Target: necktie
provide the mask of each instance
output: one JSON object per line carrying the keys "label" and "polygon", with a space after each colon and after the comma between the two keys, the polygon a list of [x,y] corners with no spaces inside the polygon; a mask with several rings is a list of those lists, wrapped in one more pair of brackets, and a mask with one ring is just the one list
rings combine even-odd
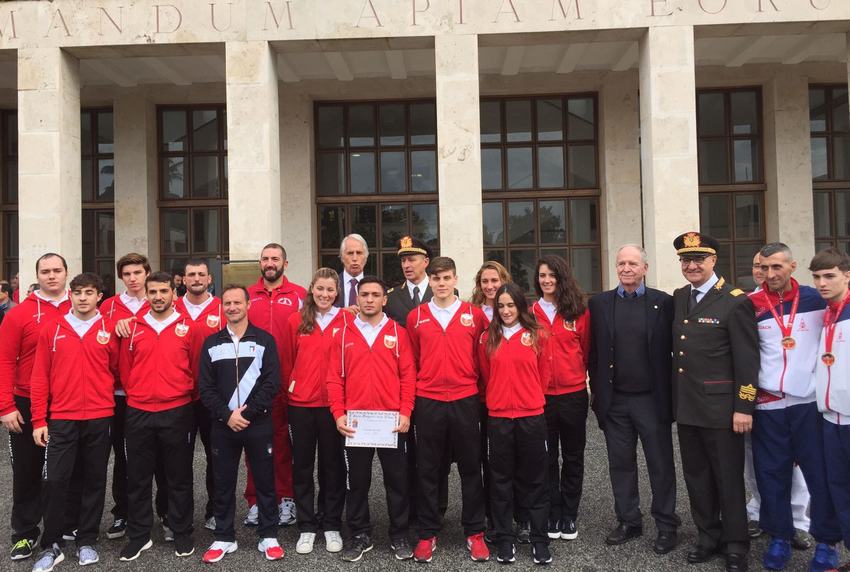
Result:
{"label": "necktie", "polygon": [[353,277],[350,281],[350,287],[348,301],[348,306],[356,304],[357,296],[357,287],[358,281]]}
{"label": "necktie", "polygon": [[692,288],[691,295],[689,301],[688,311],[691,312],[696,306],[698,302],[697,297],[700,293],[698,289]]}
{"label": "necktie", "polygon": [[418,306],[421,302],[420,297],[419,295],[420,291],[418,286],[415,286],[413,290],[413,302],[414,306]]}

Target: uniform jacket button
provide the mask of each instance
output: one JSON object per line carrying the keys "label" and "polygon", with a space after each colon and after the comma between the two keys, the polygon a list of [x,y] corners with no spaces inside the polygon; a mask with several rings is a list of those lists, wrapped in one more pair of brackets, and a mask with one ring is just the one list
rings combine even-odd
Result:
{"label": "uniform jacket button", "polygon": [[678,373],[683,373],[684,371],[684,369],[682,368],[678,368]]}
{"label": "uniform jacket button", "polygon": [[686,337],[684,334],[680,336],[681,341],[682,340],[685,340],[686,338]]}

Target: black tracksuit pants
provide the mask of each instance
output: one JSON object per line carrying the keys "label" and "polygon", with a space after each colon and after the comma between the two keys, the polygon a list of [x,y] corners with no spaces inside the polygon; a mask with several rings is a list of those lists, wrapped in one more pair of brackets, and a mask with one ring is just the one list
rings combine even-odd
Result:
{"label": "black tracksuit pants", "polygon": [[[69,503],[79,503],[79,513],[76,522],[77,533],[76,546],[94,545],[97,540],[105,499],[106,477],[111,441],[111,417],[92,420],[51,420],[48,426],[49,441],[45,454],[46,458],[43,471],[43,484],[45,491],[44,532],[41,539],[41,546],[46,549],[55,543],[63,546],[62,534],[65,529]],[[82,487],[78,498],[69,498],[71,481],[77,469],[81,470]]]}
{"label": "black tracksuit pants", "polygon": [[30,399],[14,395],[15,406],[24,420],[21,433],[9,432],[9,449],[12,468],[12,492],[11,539],[13,544],[22,539],[37,540],[40,532],[39,524],[42,519],[43,507],[41,475],[44,461],[44,449],[36,445],[32,435],[33,429],[31,418]]}
{"label": "black tracksuit pants", "polygon": [[586,423],[588,412],[589,400],[587,391],[583,389],[576,392],[559,395],[547,395],[544,413],[547,425],[548,437],[548,482],[550,502],[549,519],[554,521],[563,520],[576,520],[583,487],[584,463],[584,454],[586,443]]}
{"label": "black tracksuit pants", "polygon": [[165,473],[168,503],[168,522],[176,537],[191,535],[194,505],[193,492],[194,411],[192,403],[160,412],[149,412],[128,406],[125,431],[128,479],[128,535],[131,540],[149,540],[152,526],[151,492],[153,475],[159,461]]}
{"label": "black tracksuit pants", "polygon": [[518,498],[523,500],[523,507],[529,518],[532,543],[541,542],[548,543],[547,528],[548,505],[547,484],[547,430],[544,415],[516,418],[488,417],[488,452],[489,456],[491,507],[496,543],[515,540],[512,525],[515,508]]}
{"label": "black tracksuit pants", "polygon": [[346,517],[351,536],[362,534],[371,534],[371,525],[368,499],[372,474],[372,463],[376,450],[382,468],[389,518],[389,535],[391,540],[402,537],[407,537],[409,529],[409,519],[408,466],[407,433],[398,433],[398,445],[395,449],[379,448],[344,447],[344,452],[347,474]]}
{"label": "black tracksuit pants", "polygon": [[127,519],[127,462],[124,448],[125,442],[125,430],[127,406],[127,400],[126,395],[114,395],[115,402],[114,415],[112,419],[111,436],[112,451],[114,460],[113,467],[113,476],[111,492],[113,501],[113,507],[111,511],[115,519]]}
{"label": "black tracksuit pants", "polygon": [[480,423],[479,398],[477,394],[454,401],[442,401],[419,397],[415,401],[416,418],[415,433],[419,492],[417,513],[419,539],[426,539],[436,536],[441,529],[442,519],[439,510],[439,489],[443,471],[443,461],[445,450],[451,450],[457,463],[462,486],[462,523],[466,537],[483,531],[485,527],[485,508],[483,483],[481,478]]}
{"label": "black tracksuit pants", "polygon": [[[337,430],[335,422],[328,407],[304,407],[288,405],[289,432],[293,461],[293,490],[299,531],[316,533],[321,525],[325,531],[340,531],[342,513],[345,501],[345,480],[346,476],[343,453],[343,439]],[[314,468],[318,450],[318,477],[321,494],[319,509],[323,512],[321,524],[318,520],[315,505],[316,501],[314,475]]]}
{"label": "black tracksuit pants", "polygon": [[212,425],[210,433],[211,455],[209,459],[215,474],[214,513],[216,524],[214,535],[216,540],[232,542],[236,539],[234,526],[236,486],[243,448],[254,480],[256,490],[259,515],[259,525],[257,531],[259,538],[276,538],[279,518],[274,476],[273,447],[273,424],[270,416],[255,419],[245,430],[233,432],[225,423],[216,421]]}
{"label": "black tracksuit pants", "polygon": [[[416,522],[418,518],[419,480],[418,476],[416,444],[415,440],[412,435],[407,440],[408,452],[407,458],[408,464],[408,473],[409,514],[411,522]],[[442,475],[439,486],[439,508],[441,515],[444,515],[448,506],[448,479],[453,459],[453,452],[449,447],[444,452],[443,460],[441,470]],[[411,414],[411,428],[416,427],[416,410]]]}

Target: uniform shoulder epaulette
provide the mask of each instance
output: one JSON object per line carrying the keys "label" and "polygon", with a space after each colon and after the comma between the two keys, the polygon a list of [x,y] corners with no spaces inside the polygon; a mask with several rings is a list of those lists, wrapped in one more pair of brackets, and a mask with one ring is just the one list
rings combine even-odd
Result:
{"label": "uniform shoulder epaulette", "polygon": [[731,289],[730,294],[735,297],[742,295],[743,293],[744,295],[744,291],[738,288],[736,288],[732,290]]}
{"label": "uniform shoulder epaulette", "polygon": [[387,292],[387,294],[389,294],[393,292],[395,288],[390,288]]}

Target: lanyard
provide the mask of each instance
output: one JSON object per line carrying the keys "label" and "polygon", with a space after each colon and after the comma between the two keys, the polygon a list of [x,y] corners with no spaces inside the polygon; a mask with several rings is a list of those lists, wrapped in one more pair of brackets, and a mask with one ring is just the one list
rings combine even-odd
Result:
{"label": "lanyard", "polygon": [[782,344],[784,349],[792,349],[796,345],[794,340],[791,336],[800,298],[799,289],[793,300],[788,322],[787,327],[784,323],[784,315],[782,295],[779,295],[779,306],[783,313],[779,313],[770,301],[768,293],[765,291],[765,297],[768,301],[768,306],[770,311],[780,328],[782,335]]}
{"label": "lanyard", "polygon": [[828,367],[834,364],[835,358],[832,349],[837,322],[845,306],[850,298],[850,293],[841,301],[834,314],[828,309],[825,319],[824,326],[826,331],[824,351],[826,352],[822,355],[822,360]]}

